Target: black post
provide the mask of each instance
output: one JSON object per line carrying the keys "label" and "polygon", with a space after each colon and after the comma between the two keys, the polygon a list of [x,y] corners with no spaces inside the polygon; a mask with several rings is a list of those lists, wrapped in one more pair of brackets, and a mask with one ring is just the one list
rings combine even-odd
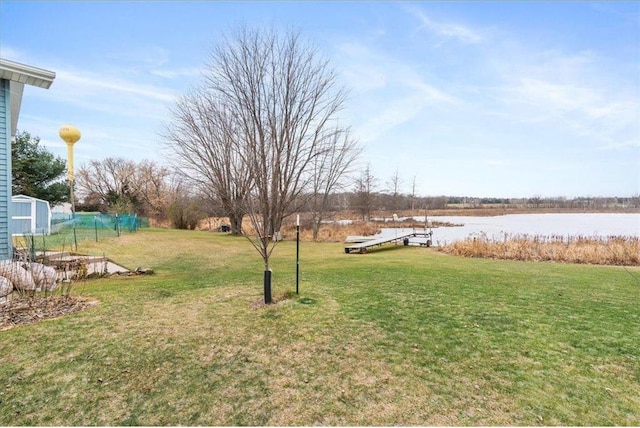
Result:
{"label": "black post", "polygon": [[72,215],[72,220],[73,234],[73,238],[75,246],[75,251],[77,252],[78,247],[77,242],[76,223],[75,209],[73,205],[72,207],[73,210]]}
{"label": "black post", "polygon": [[299,252],[300,234],[300,230],[299,221],[296,225],[296,294],[299,294]]}
{"label": "black post", "polygon": [[272,271],[269,269],[264,271],[264,298],[265,304],[271,304],[272,302],[271,289],[271,275]]}
{"label": "black post", "polygon": [[97,223],[97,219],[94,215],[94,221],[95,237],[95,242],[98,242],[98,236]]}

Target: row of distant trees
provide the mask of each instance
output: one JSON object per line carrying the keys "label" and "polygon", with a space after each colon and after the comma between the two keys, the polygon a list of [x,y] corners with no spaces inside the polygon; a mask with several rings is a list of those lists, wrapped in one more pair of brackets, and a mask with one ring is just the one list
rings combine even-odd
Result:
{"label": "row of distant trees", "polygon": [[[183,172],[146,159],[140,162],[119,158],[107,158],[100,160],[93,160],[81,166],[76,173],[77,210],[108,213],[134,213],[177,228],[192,229],[203,219],[209,217],[230,217],[222,197],[206,185],[189,180]],[[398,212],[459,208],[479,208],[483,207],[514,208],[599,209],[640,208],[640,197],[578,197],[574,198],[533,196],[529,198],[497,198],[458,196],[420,196],[415,193],[415,177],[411,183],[411,193],[403,192],[404,181],[397,171],[385,181],[373,175],[369,166],[342,177],[342,183],[329,194],[321,188],[310,188],[301,194],[299,200],[293,203],[299,213],[308,213],[311,220],[307,224],[317,230],[320,221],[338,213],[350,212],[358,214],[362,219],[368,219],[375,211]],[[69,201],[69,190],[65,175],[67,163],[40,146],[40,140],[26,132],[19,132],[13,146],[13,192],[47,200],[53,205]],[[239,224],[235,233],[241,233]]]}

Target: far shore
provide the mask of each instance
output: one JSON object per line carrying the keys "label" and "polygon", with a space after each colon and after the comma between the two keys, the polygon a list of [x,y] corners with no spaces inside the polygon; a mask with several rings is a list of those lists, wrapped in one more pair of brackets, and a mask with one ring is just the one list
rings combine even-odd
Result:
{"label": "far shore", "polygon": [[[591,208],[567,208],[545,207],[521,207],[499,206],[482,206],[480,207],[471,206],[467,207],[452,207],[444,209],[427,209],[427,216],[472,216],[476,217],[506,215],[509,214],[519,214],[570,213],[574,214],[585,213],[640,213],[640,207]],[[372,214],[371,218],[386,217],[392,217],[394,213],[399,217],[423,216],[425,212],[425,208],[412,210],[402,210],[395,213],[388,211],[377,211]],[[346,213],[348,219],[357,218],[357,214],[350,213]]]}

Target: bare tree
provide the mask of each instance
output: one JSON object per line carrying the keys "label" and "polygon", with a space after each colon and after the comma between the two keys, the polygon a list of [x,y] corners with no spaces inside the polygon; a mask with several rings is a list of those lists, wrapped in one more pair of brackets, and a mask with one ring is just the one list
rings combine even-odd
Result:
{"label": "bare tree", "polygon": [[119,213],[128,212],[134,212],[140,215],[163,217],[167,207],[168,181],[171,172],[166,168],[152,161],[145,160],[139,163],[129,160],[109,157],[102,160],[92,160],[88,164],[82,165],[76,173],[76,184],[78,191],[78,196],[108,211]]}
{"label": "bare tree", "polygon": [[172,173],[167,167],[160,165],[153,161],[144,160],[136,165],[134,182],[138,201],[143,205],[142,214],[161,220],[166,217],[166,213],[170,198],[172,194],[171,179]]}
{"label": "bare tree", "polygon": [[338,129],[332,139],[327,140],[327,145],[313,161],[310,167],[313,169],[312,188],[312,192],[309,203],[309,209],[312,215],[312,225],[313,239],[316,240],[318,236],[320,226],[329,208],[331,194],[340,189],[343,184],[342,180],[348,173],[354,161],[361,151],[354,140],[350,138],[349,132]]}
{"label": "bare tree", "polygon": [[391,210],[396,211],[400,208],[400,189],[403,183],[403,181],[399,174],[399,170],[397,167],[393,174],[389,179],[386,184],[387,190],[391,195]]}
{"label": "bare tree", "polygon": [[416,191],[416,182],[417,178],[414,174],[413,180],[412,178],[411,197],[411,209],[412,213],[415,209]]}
{"label": "bare tree", "polygon": [[[174,121],[166,128],[165,135],[171,163],[211,201],[218,201],[225,214],[229,217],[232,234],[242,234],[242,225],[251,183],[251,171],[244,162],[242,142],[243,135],[236,118],[232,117],[233,111],[232,107],[225,104],[224,94],[220,94],[214,85],[209,86],[205,84],[201,88],[183,96],[172,110]],[[207,82],[212,78],[207,75]],[[214,72],[209,68],[209,74]]]}
{"label": "bare tree", "polygon": [[[205,71],[203,88],[188,101],[197,108],[195,113],[180,106],[176,108],[177,120],[187,123],[174,125],[176,132],[170,134],[175,146],[184,145],[187,149],[178,153],[183,158],[182,167],[189,167],[188,163],[199,165],[191,167],[194,174],[204,182],[215,183],[219,175],[243,187],[234,189],[242,198],[238,199],[251,221],[253,231],[244,234],[260,254],[264,262],[264,291],[265,303],[271,303],[271,274],[269,263],[283,219],[292,214],[311,191],[314,180],[314,161],[343,140],[335,136],[346,134],[337,124],[337,116],[345,100],[345,91],[337,85],[335,73],[317,50],[302,41],[299,33],[292,32],[283,34],[275,30],[254,30],[243,28],[222,40],[212,51]],[[234,176],[235,172],[249,174],[238,179]],[[249,194],[241,194],[248,187]]]}
{"label": "bare tree", "polygon": [[371,214],[375,206],[377,196],[375,191],[377,180],[371,173],[370,165],[367,165],[356,179],[355,186],[353,193],[351,207],[362,216],[363,221],[369,221],[371,217]]}
{"label": "bare tree", "polygon": [[136,166],[134,161],[110,157],[103,160],[91,160],[88,165],[82,165],[76,173],[76,185],[79,197],[88,196],[100,201],[102,205],[112,212],[133,212],[138,201],[135,196],[135,174]]}

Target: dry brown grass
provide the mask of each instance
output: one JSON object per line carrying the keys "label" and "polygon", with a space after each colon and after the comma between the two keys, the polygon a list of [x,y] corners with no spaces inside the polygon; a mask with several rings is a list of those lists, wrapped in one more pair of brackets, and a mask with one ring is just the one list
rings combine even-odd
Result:
{"label": "dry brown grass", "polygon": [[[348,220],[353,222],[348,224],[334,223],[326,223],[321,226],[316,241],[319,242],[344,242],[348,236],[368,236],[380,233],[382,228],[424,228],[424,223],[418,222],[412,219],[394,222],[392,221],[368,221],[352,220],[353,216],[342,218],[336,220]],[[217,231],[222,224],[229,224],[228,218],[220,217],[213,217],[202,220],[199,224],[197,230]],[[296,232],[295,219],[289,218],[283,224],[281,231],[284,240],[294,240],[296,236]],[[300,237],[301,241],[309,242],[314,241],[311,227],[305,218],[301,216]],[[243,230],[249,234],[253,234],[253,227],[248,217],[245,217],[243,221]],[[458,226],[460,225],[444,222],[435,222],[429,221],[429,227]],[[382,216],[380,218],[392,219],[388,216],[386,217]]]}
{"label": "dry brown grass", "polygon": [[17,326],[35,323],[46,320],[52,320],[96,306],[98,301],[77,296],[66,296],[60,295],[46,296],[36,296],[16,295],[19,293],[13,293],[5,303],[0,305],[0,332]]}
{"label": "dry brown grass", "polygon": [[[347,236],[354,235],[363,236],[374,235],[380,232],[380,225],[370,222],[357,222],[350,224],[325,224],[320,227],[317,241],[322,242],[344,242]],[[301,227],[300,234],[301,241],[313,241],[313,234],[310,228]],[[296,231],[294,226],[283,227],[283,239],[295,239]]]}
{"label": "dry brown grass", "polygon": [[471,257],[502,259],[528,261],[550,261],[570,263],[629,266],[640,266],[640,238],[623,236],[595,237],[573,236],[575,237],[528,235],[505,235],[502,240],[489,239],[485,234],[480,236],[452,243],[441,248],[442,251],[448,254]]}
{"label": "dry brown grass", "polygon": [[[352,235],[373,235],[380,232],[380,224],[373,222],[365,222],[357,221],[350,224],[341,224],[335,223],[322,225],[319,231],[317,242],[344,242],[347,236]],[[220,225],[225,224],[229,224],[228,218],[213,217],[201,221],[197,228],[200,230],[207,230],[214,231],[219,229]],[[296,232],[295,219],[288,219],[284,223],[281,229],[282,236],[284,240],[294,240],[296,236]],[[308,242],[313,241],[313,235],[310,225],[309,227],[302,218],[300,230],[300,240]],[[253,234],[253,227],[248,216],[243,219],[243,231],[249,234]]]}

